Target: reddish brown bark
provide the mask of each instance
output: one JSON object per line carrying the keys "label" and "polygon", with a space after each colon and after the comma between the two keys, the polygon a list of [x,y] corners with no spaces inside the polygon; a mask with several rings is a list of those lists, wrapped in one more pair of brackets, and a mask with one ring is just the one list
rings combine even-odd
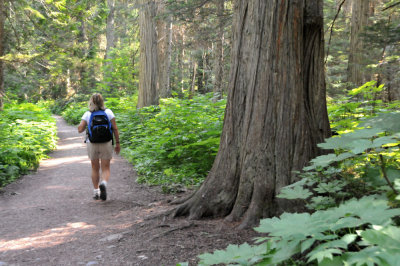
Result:
{"label": "reddish brown bark", "polygon": [[209,175],[198,191],[177,208],[175,215],[187,215],[194,219],[206,216],[225,216],[232,221],[241,220],[243,227],[254,225],[259,218],[272,216],[294,206],[286,201],[278,200],[276,196],[282,187],[294,182],[293,171],[302,169],[310,159],[319,154],[317,144],[330,134],[329,124],[326,107],[323,57],[324,51],[322,1],[317,0],[289,1],[244,0],[235,2],[234,35],[228,99],[219,151]]}

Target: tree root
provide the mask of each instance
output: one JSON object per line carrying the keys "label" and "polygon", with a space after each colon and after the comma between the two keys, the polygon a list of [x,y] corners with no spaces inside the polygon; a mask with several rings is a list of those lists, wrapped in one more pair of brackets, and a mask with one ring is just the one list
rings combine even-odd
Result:
{"label": "tree root", "polygon": [[186,229],[191,227],[195,225],[194,223],[190,223],[182,226],[178,226],[174,228],[171,228],[171,229],[158,234],[154,236],[149,240],[150,242],[156,239],[164,236],[175,231],[180,230]]}

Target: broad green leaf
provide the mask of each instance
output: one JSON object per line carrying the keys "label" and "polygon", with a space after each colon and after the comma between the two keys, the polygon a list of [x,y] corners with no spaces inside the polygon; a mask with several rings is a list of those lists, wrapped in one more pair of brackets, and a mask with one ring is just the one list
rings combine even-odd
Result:
{"label": "broad green leaf", "polygon": [[380,147],[384,145],[396,143],[398,142],[398,140],[392,136],[384,136],[373,140],[373,143],[371,148],[376,148]]}
{"label": "broad green leaf", "polygon": [[343,265],[343,261],[341,256],[336,256],[332,258],[334,259],[325,258],[319,263],[317,264],[320,266],[339,266]]}
{"label": "broad green leaf", "polygon": [[[400,192],[400,177],[398,180],[397,178],[394,182],[395,189],[399,192]],[[399,194],[396,198],[396,200],[400,200],[400,196]]]}
{"label": "broad green leaf", "polygon": [[378,135],[378,133],[384,132],[384,130],[380,128],[376,127],[371,128],[357,129],[352,132],[348,133],[342,135],[343,138],[356,140],[357,139],[371,139],[376,136]]}
{"label": "broad green leaf", "polygon": [[243,264],[255,258],[261,259],[263,254],[265,254],[268,252],[267,248],[267,244],[263,244],[255,246],[251,246],[246,243],[239,246],[237,245],[230,245],[224,250],[217,250],[212,253],[207,253],[199,255],[200,261],[199,265],[212,265],[216,264],[239,263]]}
{"label": "broad green leaf", "polygon": [[363,223],[369,223],[375,225],[382,225],[393,217],[400,214],[400,209],[392,209],[387,205],[387,201],[383,199],[378,198],[375,196],[367,196],[369,197],[364,197],[358,200],[357,199],[353,199],[344,203],[337,208],[330,210],[336,213],[339,217],[354,216],[359,217]]}
{"label": "broad green leaf", "polygon": [[386,131],[393,132],[399,132],[400,130],[400,112],[393,112],[391,113],[382,113],[375,117],[370,118],[368,119],[364,122],[359,125],[361,127],[367,127],[380,128]]}
{"label": "broad green leaf", "polygon": [[364,151],[368,149],[373,148],[373,146],[374,146],[372,141],[365,139],[356,139],[358,140],[354,140],[351,144],[351,152],[355,154],[359,154],[364,152]]}
{"label": "broad green leaf", "polygon": [[299,252],[300,252],[300,242],[299,240],[289,241],[284,240],[279,242],[278,242],[275,248],[275,252],[272,254],[271,259],[271,263],[273,264],[277,264],[289,259],[295,254]]}
{"label": "broad green leaf", "polygon": [[342,137],[333,137],[325,140],[325,142],[323,143],[318,144],[317,146],[324,149],[344,149],[349,148],[351,144],[353,141],[353,139],[346,138]]}
{"label": "broad green leaf", "polygon": [[388,179],[392,182],[393,182],[398,178],[400,177],[400,170],[398,169],[390,168],[389,167],[386,171]]}
{"label": "broad green leaf", "polygon": [[330,248],[332,249],[327,249],[315,252],[313,251],[308,254],[309,256],[309,258],[307,262],[311,262],[315,260],[317,260],[319,264],[320,263],[325,259],[329,259],[331,260],[333,259],[333,255],[342,254],[342,252],[340,249]]}
{"label": "broad green leaf", "polygon": [[384,227],[374,226],[373,229],[364,230],[361,234],[363,240],[371,244],[377,245],[383,249],[398,253],[400,255],[400,227],[390,226]]}
{"label": "broad green leaf", "polygon": [[357,265],[361,266],[365,265],[372,266],[379,265],[383,265],[381,260],[378,255],[381,251],[379,248],[375,247],[369,247],[361,250],[357,252],[346,252],[345,257],[347,257],[343,260],[345,265]]}
{"label": "broad green leaf", "polygon": [[355,154],[354,153],[346,152],[347,153],[342,153],[337,156],[338,155],[331,153],[333,154],[322,155],[315,158],[310,161],[312,166],[304,167],[303,170],[308,171],[317,168],[324,168],[335,162],[343,161],[344,160],[355,156]]}
{"label": "broad green leaf", "polygon": [[365,222],[358,218],[352,217],[343,217],[345,218],[340,218],[336,223],[332,224],[331,225],[330,229],[333,231],[336,231],[345,228],[355,228],[365,223]]}
{"label": "broad green leaf", "polygon": [[338,180],[333,180],[333,181],[326,183],[322,182],[318,184],[317,188],[313,189],[317,192],[321,194],[326,193],[334,193],[340,191],[344,187],[345,183]]}
{"label": "broad green leaf", "polygon": [[310,161],[311,165],[312,166],[305,167],[304,170],[311,170],[316,168],[317,167],[325,167],[334,162],[337,156],[335,155],[337,154],[330,153],[332,154],[322,155],[315,158]]}
{"label": "broad green leaf", "polygon": [[290,188],[285,187],[281,189],[280,194],[277,195],[278,198],[293,199],[306,199],[312,195],[312,193],[307,189],[305,189],[299,186],[294,186],[296,187]]}
{"label": "broad green leaf", "polygon": [[310,214],[306,213],[284,213],[279,218],[275,217],[267,219],[262,219],[259,226],[254,229],[257,231],[263,233],[269,233],[270,236],[281,237],[285,238],[289,240],[291,239],[304,240],[308,236],[321,231],[321,227],[325,228],[324,226],[317,223],[320,222],[312,219]]}
{"label": "broad green leaf", "polygon": [[302,253],[312,246],[315,243],[316,239],[312,238],[310,238],[306,240],[301,243],[301,251]]}

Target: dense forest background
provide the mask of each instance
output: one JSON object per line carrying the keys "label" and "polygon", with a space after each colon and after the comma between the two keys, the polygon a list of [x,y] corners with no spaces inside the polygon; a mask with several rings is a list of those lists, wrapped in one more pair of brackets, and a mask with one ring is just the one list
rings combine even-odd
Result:
{"label": "dense forest background", "polygon": [[[160,186],[165,193],[174,193],[198,187],[208,175],[218,152],[230,81],[234,36],[232,27],[235,23],[235,8],[240,1],[208,0],[129,1],[125,0],[28,0],[10,1],[0,0],[0,110],[0,186],[5,185],[36,166],[56,144],[56,128],[51,113],[61,114],[71,124],[79,123],[91,94],[98,91],[105,96],[106,106],[116,112],[124,156],[133,164],[139,175],[137,181]],[[199,256],[204,265],[227,263],[279,263],[337,265],[343,264],[396,265],[400,250],[399,208],[400,176],[399,126],[400,84],[400,2],[396,0],[327,0],[323,2],[325,44],[324,65],[329,121],[334,136],[319,145],[324,154],[313,159],[309,165],[295,175],[298,182],[282,189],[276,197],[295,201],[302,213],[285,213],[278,217],[262,219],[257,231],[269,234],[269,238],[261,238],[253,245],[229,246],[227,250]]]}
{"label": "dense forest background", "polygon": [[[160,97],[182,96],[184,92],[222,92],[226,91],[229,74],[232,15],[232,1],[146,1],[142,3],[138,1],[34,1],[22,0],[20,1],[4,1],[3,16],[4,21],[3,42],[3,52],[5,100],[34,101],[41,99],[67,99],[97,91],[107,96],[131,95],[138,91],[140,54],[139,11],[151,2],[149,17],[144,18],[154,22],[153,29],[156,38],[158,57],[158,88]],[[359,86],[370,80],[376,80],[379,84],[385,84],[385,90],[378,96],[385,100],[399,99],[398,83],[399,69],[398,59],[399,9],[395,1],[348,1],[324,1],[326,53],[327,91],[330,98],[345,95],[348,90]]]}

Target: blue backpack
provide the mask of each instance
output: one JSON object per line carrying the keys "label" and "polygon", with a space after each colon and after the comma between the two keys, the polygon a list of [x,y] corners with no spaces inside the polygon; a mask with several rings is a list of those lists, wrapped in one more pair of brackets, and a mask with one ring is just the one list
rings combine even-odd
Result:
{"label": "blue backpack", "polygon": [[111,123],[106,113],[102,110],[100,110],[92,112],[89,120],[88,131],[88,136],[91,143],[102,143],[107,142],[111,140],[113,140]]}

